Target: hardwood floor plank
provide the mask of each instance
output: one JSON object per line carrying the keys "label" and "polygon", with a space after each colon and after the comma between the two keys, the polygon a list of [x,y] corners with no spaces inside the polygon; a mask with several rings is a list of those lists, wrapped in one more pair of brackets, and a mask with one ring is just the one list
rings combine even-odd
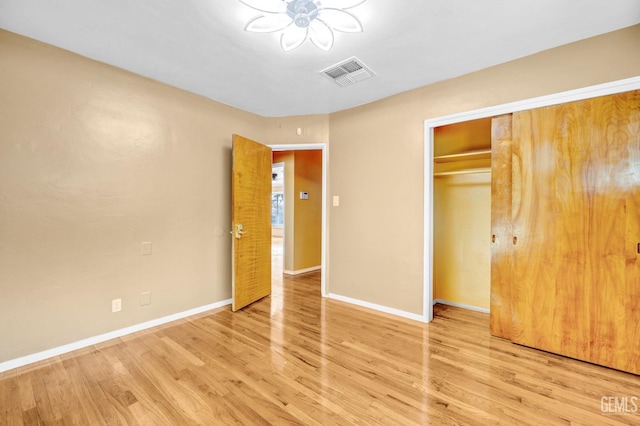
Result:
{"label": "hardwood floor plank", "polygon": [[598,425],[640,424],[640,413],[602,413],[601,398],[640,398],[640,377],[520,346],[489,335],[489,315],[437,304],[433,323],[423,324],[320,297],[319,272],[275,281],[272,295],[234,314],[226,307],[121,338],[0,375],[0,425],[76,424],[83,425],[256,425],[265,424],[338,425],[352,424],[373,425],[567,425],[571,424]]}
{"label": "hardwood floor plank", "polygon": [[18,379],[15,377],[10,377],[0,383],[0,399],[3,403],[3,408],[0,412],[0,420],[3,420],[2,424],[13,425],[22,425],[24,420],[23,419],[24,411],[21,406],[18,384]]}
{"label": "hardwood floor plank", "polygon": [[69,358],[62,361],[64,367],[69,377],[74,394],[72,398],[84,415],[87,424],[101,424],[102,420],[95,400],[89,388],[91,383],[83,372],[81,367],[78,362],[78,358]]}

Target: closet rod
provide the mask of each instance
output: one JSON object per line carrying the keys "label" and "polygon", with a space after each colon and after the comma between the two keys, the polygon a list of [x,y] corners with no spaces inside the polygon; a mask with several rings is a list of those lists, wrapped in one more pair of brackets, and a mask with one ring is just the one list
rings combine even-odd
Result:
{"label": "closet rod", "polygon": [[441,172],[437,172],[432,175],[435,177],[453,175],[471,174],[490,173],[491,173],[491,169],[489,168],[477,168],[475,169],[468,169],[451,171]]}

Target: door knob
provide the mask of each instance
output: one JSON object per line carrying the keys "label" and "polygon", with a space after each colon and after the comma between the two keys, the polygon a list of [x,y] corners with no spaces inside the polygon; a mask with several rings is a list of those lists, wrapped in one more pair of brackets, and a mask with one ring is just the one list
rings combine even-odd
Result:
{"label": "door knob", "polygon": [[[242,235],[246,234],[246,231],[243,230],[243,225],[241,224],[236,224],[235,234],[235,238],[238,239],[242,238]],[[233,234],[233,231],[232,232]]]}

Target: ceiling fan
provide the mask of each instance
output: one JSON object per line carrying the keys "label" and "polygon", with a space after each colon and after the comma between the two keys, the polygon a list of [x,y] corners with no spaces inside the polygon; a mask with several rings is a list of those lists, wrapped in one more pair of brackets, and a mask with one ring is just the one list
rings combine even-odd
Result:
{"label": "ceiling fan", "polygon": [[359,19],[348,10],[360,5],[367,0],[238,0],[243,4],[262,13],[251,19],[245,27],[245,31],[261,33],[272,33],[281,32],[280,39],[280,45],[284,51],[290,51],[302,45],[306,40],[310,40],[315,46],[325,51],[330,50],[334,43],[334,31],[351,33],[362,32],[363,27]]}

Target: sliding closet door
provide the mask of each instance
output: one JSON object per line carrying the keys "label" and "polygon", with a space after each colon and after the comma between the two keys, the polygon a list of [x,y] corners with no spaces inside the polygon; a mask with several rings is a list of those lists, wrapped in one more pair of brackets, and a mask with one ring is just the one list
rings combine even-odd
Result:
{"label": "sliding closet door", "polygon": [[510,339],[512,330],[511,299],[512,269],[512,114],[492,118],[491,131],[491,166],[492,170],[491,189],[491,284],[490,307],[490,332],[494,336]]}
{"label": "sliding closet door", "polygon": [[640,374],[640,260],[638,252],[640,235],[640,91],[513,113],[513,231],[512,340],[517,343]]}

